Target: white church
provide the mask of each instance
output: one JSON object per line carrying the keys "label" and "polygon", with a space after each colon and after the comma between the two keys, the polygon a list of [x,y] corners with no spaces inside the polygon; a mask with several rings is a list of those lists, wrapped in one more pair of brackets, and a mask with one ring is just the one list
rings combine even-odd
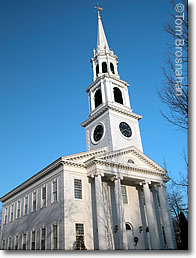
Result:
{"label": "white church", "polygon": [[140,134],[139,121],[142,117],[131,110],[128,92],[129,84],[121,79],[118,73],[117,57],[109,47],[103,27],[98,7],[98,15],[97,47],[91,60],[93,69],[93,82],[87,89],[90,113],[87,119],[81,124],[86,129],[86,138],[87,152],[61,157],[8,193],[0,198],[3,204],[2,223],[0,239],[1,249],[6,250],[133,250],[176,249],[174,233],[170,216],[166,186],[168,178],[164,169],[144,154]]}

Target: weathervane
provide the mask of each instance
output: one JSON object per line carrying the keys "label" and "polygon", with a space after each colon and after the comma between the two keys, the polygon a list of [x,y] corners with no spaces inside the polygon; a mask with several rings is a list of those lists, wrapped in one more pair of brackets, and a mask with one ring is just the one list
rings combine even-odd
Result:
{"label": "weathervane", "polygon": [[99,14],[99,10],[103,10],[103,8],[99,7],[99,3],[97,1],[97,6],[93,7],[97,9],[98,14]]}

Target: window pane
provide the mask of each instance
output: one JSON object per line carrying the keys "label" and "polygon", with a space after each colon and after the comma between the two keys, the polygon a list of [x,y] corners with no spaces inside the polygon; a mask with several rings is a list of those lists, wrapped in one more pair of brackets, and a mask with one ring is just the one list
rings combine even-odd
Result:
{"label": "window pane", "polygon": [[58,240],[57,235],[57,225],[53,225],[53,249],[57,249],[57,238]]}
{"label": "window pane", "polygon": [[56,192],[57,190],[57,181],[54,181],[53,184],[53,192]]}
{"label": "window pane", "polygon": [[86,248],[84,242],[84,225],[82,224],[77,224],[79,223],[75,224],[76,236],[76,249],[79,250],[85,250]]}
{"label": "window pane", "polygon": [[53,184],[53,200],[54,202],[57,201],[57,181],[54,181]]}
{"label": "window pane", "polygon": [[31,249],[34,250],[35,250],[35,231],[32,231],[32,238]]}
{"label": "window pane", "polygon": [[45,250],[45,238],[46,232],[45,228],[42,228],[41,231],[41,250]]}
{"label": "window pane", "polygon": [[42,190],[42,199],[45,199],[46,197],[46,187],[43,187]]}
{"label": "window pane", "polygon": [[82,199],[82,181],[78,179],[74,179],[74,197],[77,199]]}
{"label": "window pane", "polygon": [[127,193],[126,188],[125,186],[121,186],[122,195],[123,199],[123,203],[126,204],[128,203]]}

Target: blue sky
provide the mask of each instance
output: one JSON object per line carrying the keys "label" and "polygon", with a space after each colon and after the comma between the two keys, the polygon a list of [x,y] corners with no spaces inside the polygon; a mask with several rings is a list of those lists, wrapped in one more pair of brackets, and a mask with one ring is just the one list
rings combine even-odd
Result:
{"label": "blue sky", "polygon": [[[93,55],[93,48],[96,48],[97,24],[97,15],[94,7],[97,1],[89,0],[76,1],[70,0],[1,0],[0,5],[0,29],[1,33],[0,48],[0,151],[1,168],[0,196],[2,196],[61,156],[86,151],[85,130],[80,125],[88,116],[88,99],[85,91],[92,81],[92,71],[90,59]],[[181,154],[183,150],[187,151],[187,133],[168,125],[160,113],[160,109],[166,110],[161,103],[157,93],[163,82],[164,78],[161,71],[168,48],[169,37],[163,30],[163,25],[169,21],[170,15],[174,10],[170,0],[142,0],[138,1],[128,0],[106,0],[99,3],[104,9],[101,14],[106,35],[110,47],[119,58],[119,72],[121,79],[126,81],[130,84],[129,91],[131,103],[134,112],[143,116],[140,124],[144,153],[162,166],[164,158],[171,176],[177,179],[180,171],[185,171],[185,165]]]}

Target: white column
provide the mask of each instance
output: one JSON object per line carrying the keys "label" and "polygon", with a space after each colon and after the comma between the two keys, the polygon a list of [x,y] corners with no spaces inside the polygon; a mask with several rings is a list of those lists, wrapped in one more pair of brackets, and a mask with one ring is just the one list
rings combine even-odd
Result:
{"label": "white column", "polygon": [[158,186],[158,191],[160,203],[160,210],[162,218],[165,234],[167,245],[169,250],[170,249],[175,249],[174,239],[173,237],[172,228],[172,224],[170,220],[169,211],[170,213],[169,208],[168,199],[165,185],[161,184],[163,185]]}
{"label": "white column", "polygon": [[146,205],[146,209],[148,225],[150,237],[151,245],[152,249],[159,249],[159,240],[156,227],[156,220],[155,215],[153,210],[153,206],[150,189],[149,188],[149,182],[145,182],[143,185],[144,195]]}
{"label": "white column", "polygon": [[128,250],[128,245],[127,238],[125,222],[124,215],[123,199],[121,189],[121,184],[120,179],[119,177],[115,177],[114,179],[113,177],[114,183],[114,188],[116,204],[118,224],[118,230],[120,245],[120,249]]}
{"label": "white column", "polygon": [[101,175],[95,175],[95,187],[96,205],[97,222],[98,232],[99,250],[107,250],[107,246],[106,229],[106,221],[104,205],[103,195],[102,184]]}
{"label": "white column", "polygon": [[97,80],[96,79],[96,68],[94,60],[92,61],[93,71],[93,81]]}
{"label": "white column", "polygon": [[92,92],[91,89],[89,94],[90,94],[91,110],[91,112],[95,109],[95,105],[94,96],[94,92]]}

